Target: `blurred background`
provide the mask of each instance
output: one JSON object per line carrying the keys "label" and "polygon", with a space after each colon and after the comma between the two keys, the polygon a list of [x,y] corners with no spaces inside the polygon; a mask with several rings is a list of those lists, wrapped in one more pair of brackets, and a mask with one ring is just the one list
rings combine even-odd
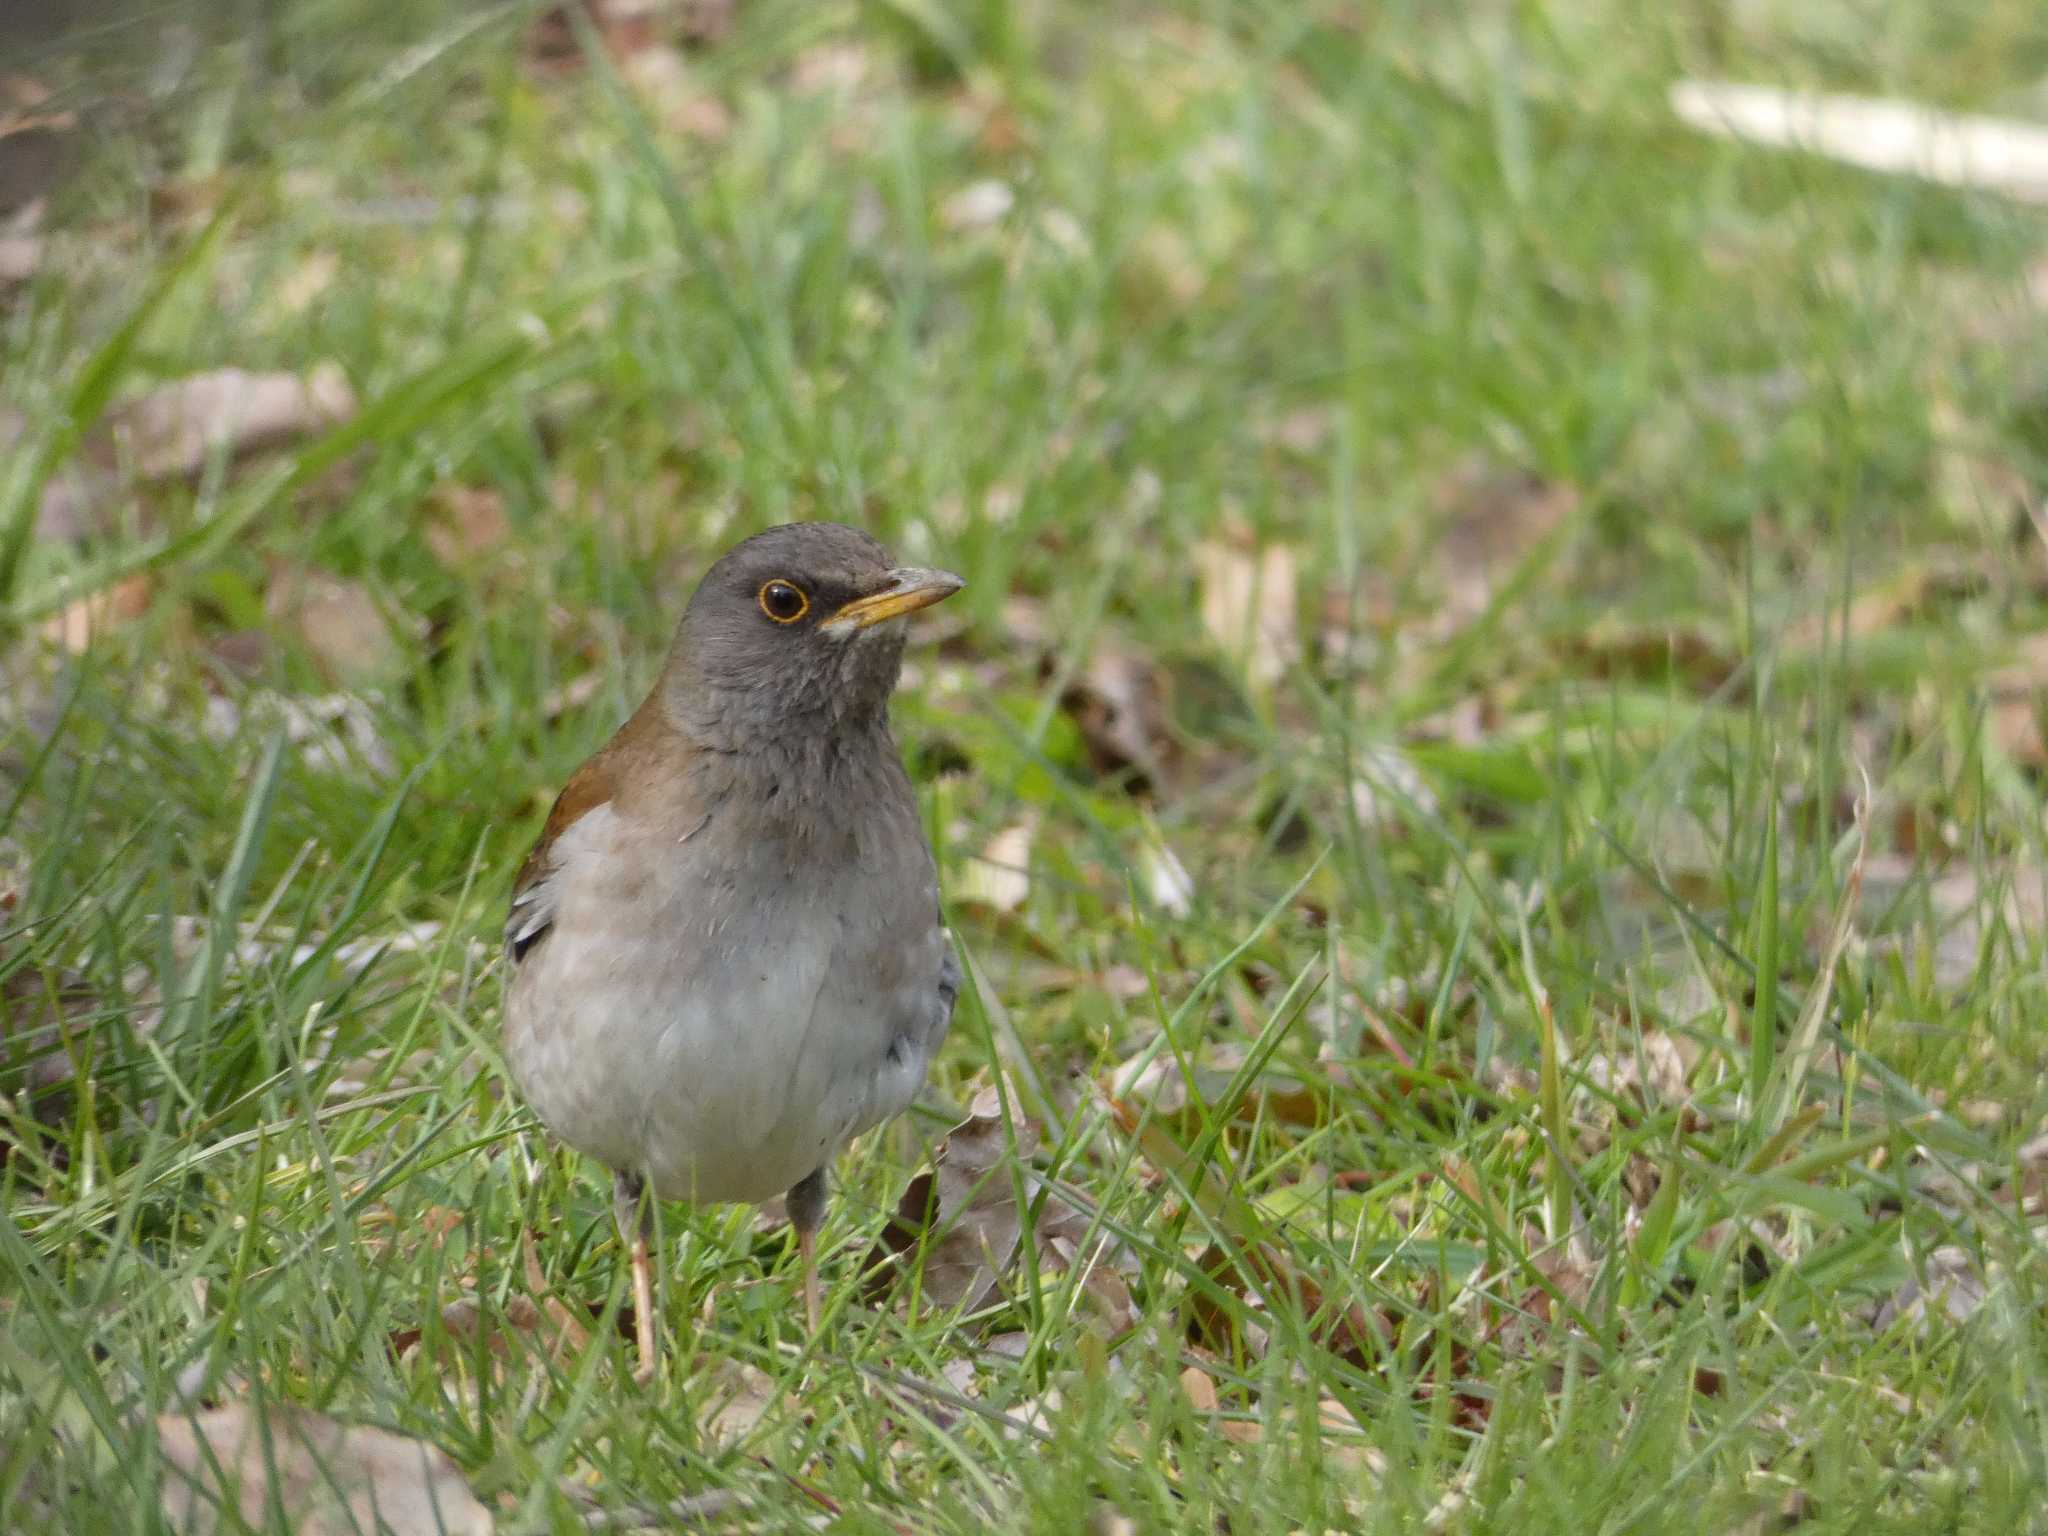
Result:
{"label": "blurred background", "polygon": [[[897,713],[974,980],[928,1115],[852,1161],[840,1271],[877,1236],[909,1171],[999,1064],[1059,1174],[1121,1235],[1125,1313],[1080,1330],[1035,1287],[1004,1291],[981,1326],[848,1342],[847,1408],[940,1529],[1177,1519],[1214,1498],[1252,1529],[1442,1513],[1439,1529],[1636,1517],[1734,1531],[1756,1513],[1912,1530],[1955,1509],[2021,1522],[2043,1475],[2043,686],[2048,660],[2048,17],[2036,0],[1197,4],[887,0],[254,0],[51,4],[0,7],[0,948],[8,1202],[0,1418],[36,1456],[0,1454],[0,1506],[87,1520],[124,1422],[263,1389],[434,1440],[504,1514],[571,1529],[591,1499],[729,1489],[758,1514],[809,1505],[731,1447],[767,1448],[850,1508],[877,1496],[848,1465],[805,1460],[834,1430],[763,1394],[736,1441],[700,1401],[737,1361],[779,1383],[780,1240],[678,1213],[739,1332],[654,1428],[538,1366],[444,1367],[450,1307],[606,1301],[602,1183],[546,1151],[498,1088],[496,939],[505,885],[565,775],[637,704],[698,573],[730,541],[791,517],[849,520],[971,584],[918,632]],[[1064,1391],[1056,1455],[858,1416],[881,1357],[1010,1414]],[[1591,1338],[1605,1371],[1572,1420],[1553,1373]],[[578,1240],[523,1268],[516,1233],[552,1210]],[[1253,1497],[1259,1455],[1300,1457],[1335,1411],[1314,1466]],[[1172,1490],[1118,1457],[1119,1438],[1181,1458]],[[1131,1374],[1169,1347],[1207,1389]],[[90,1389],[29,1359],[111,1360]],[[1647,1383],[1669,1370],[1695,1394],[1665,1417]],[[1252,1203],[1204,1205],[1208,1162]],[[1507,1476],[1544,1446],[1557,1475]]]}

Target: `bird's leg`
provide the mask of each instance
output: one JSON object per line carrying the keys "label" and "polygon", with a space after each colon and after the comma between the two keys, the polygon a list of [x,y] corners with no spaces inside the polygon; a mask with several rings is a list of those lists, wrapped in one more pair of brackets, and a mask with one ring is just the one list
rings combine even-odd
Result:
{"label": "bird's leg", "polygon": [[616,1172],[614,1186],[614,1213],[621,1239],[630,1246],[638,1364],[633,1378],[643,1384],[653,1379],[658,1364],[655,1343],[651,1251],[652,1205],[644,1199],[644,1181],[638,1173]]}
{"label": "bird's leg", "polygon": [[786,1208],[791,1225],[797,1233],[803,1268],[804,1299],[809,1330],[813,1335],[817,1332],[820,1320],[820,1303],[816,1253],[816,1235],[825,1215],[827,1190],[826,1171],[821,1167],[793,1186],[786,1195]]}

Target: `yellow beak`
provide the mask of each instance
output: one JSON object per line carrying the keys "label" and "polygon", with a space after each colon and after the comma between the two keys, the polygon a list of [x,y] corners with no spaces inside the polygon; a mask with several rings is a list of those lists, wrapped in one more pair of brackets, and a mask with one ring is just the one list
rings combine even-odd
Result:
{"label": "yellow beak", "polygon": [[824,631],[849,634],[930,606],[960,590],[965,584],[961,577],[946,571],[905,567],[891,570],[889,584],[879,591],[846,604],[821,626]]}

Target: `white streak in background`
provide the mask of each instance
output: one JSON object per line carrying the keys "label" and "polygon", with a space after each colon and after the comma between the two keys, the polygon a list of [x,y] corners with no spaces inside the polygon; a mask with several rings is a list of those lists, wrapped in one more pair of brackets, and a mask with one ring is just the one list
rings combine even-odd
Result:
{"label": "white streak in background", "polygon": [[1953,115],[1901,100],[1794,92],[1768,87],[1681,80],[1670,89],[1671,108],[1682,121],[1698,131],[1744,142],[1805,151],[1878,172],[1914,176],[1951,186],[1985,190],[2023,201],[2048,203],[2048,126],[2007,119]]}
{"label": "white streak in background", "polygon": [[1162,842],[1146,846],[1142,856],[1147,888],[1152,902],[1161,910],[1174,918],[1186,918],[1192,911],[1196,892],[1194,882],[1183,864],[1173,851]]}

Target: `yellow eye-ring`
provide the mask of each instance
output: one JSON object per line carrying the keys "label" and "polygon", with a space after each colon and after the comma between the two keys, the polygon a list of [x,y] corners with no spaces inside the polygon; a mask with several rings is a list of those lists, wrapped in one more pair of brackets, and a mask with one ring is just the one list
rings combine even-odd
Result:
{"label": "yellow eye-ring", "polygon": [[776,579],[763,584],[757,595],[757,601],[763,613],[777,624],[790,624],[801,620],[809,610],[811,600],[801,588],[786,580]]}

